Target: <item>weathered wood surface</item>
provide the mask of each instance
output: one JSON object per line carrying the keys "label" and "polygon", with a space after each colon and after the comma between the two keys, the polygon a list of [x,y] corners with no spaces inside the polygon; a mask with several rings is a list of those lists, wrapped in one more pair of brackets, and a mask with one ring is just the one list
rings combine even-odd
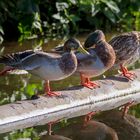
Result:
{"label": "weathered wood surface", "polygon": [[0,107],[0,133],[2,133],[17,129],[46,124],[47,123],[51,121],[55,121],[59,119],[66,118],[70,118],[87,114],[91,111],[100,111],[109,110],[118,107],[127,103],[127,102],[134,101],[135,103],[136,104],[140,102],[140,69],[136,70],[135,71],[135,72],[138,77],[133,81],[129,81],[126,79],[120,76],[116,76],[101,80],[96,81],[101,85],[101,88],[94,89],[92,90],[79,86],[73,87],[66,90],[61,91],[62,95],[61,97],[45,97],[41,96],[40,98],[36,100],[32,100],[20,101],[13,103],[1,106]]}

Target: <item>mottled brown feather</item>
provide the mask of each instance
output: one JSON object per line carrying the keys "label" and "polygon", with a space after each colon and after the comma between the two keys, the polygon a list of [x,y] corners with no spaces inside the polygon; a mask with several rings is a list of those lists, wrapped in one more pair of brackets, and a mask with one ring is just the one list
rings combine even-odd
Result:
{"label": "mottled brown feather", "polygon": [[109,68],[114,64],[116,57],[115,53],[111,45],[110,45],[105,41],[100,41],[97,45],[96,43],[95,50],[95,51],[98,56],[102,61],[105,67],[108,68]]}
{"label": "mottled brown feather", "polygon": [[109,43],[114,49],[116,55],[116,59],[115,64],[117,65],[121,64],[125,65],[129,65],[133,63],[139,58],[140,46],[140,32],[134,31],[133,32],[125,33],[122,34],[112,38],[109,42]]}
{"label": "mottled brown feather", "polygon": [[62,71],[66,74],[72,73],[72,72],[76,70],[77,66],[77,59],[74,53],[72,52],[68,54],[67,52],[64,56],[63,54],[63,57],[60,59],[59,64],[59,65]]}

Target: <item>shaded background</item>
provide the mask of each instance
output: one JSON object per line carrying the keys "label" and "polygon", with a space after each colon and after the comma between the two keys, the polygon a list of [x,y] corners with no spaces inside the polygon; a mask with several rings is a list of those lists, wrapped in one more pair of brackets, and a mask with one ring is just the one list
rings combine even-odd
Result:
{"label": "shaded background", "polygon": [[3,38],[9,40],[18,39],[20,40],[28,38],[40,36],[44,35],[48,37],[60,37],[65,36],[71,34],[79,34],[84,32],[88,32],[92,30],[98,29],[102,29],[104,31],[109,32],[113,30],[116,31],[121,31],[140,30],[140,4],[139,0],[124,0],[126,1],[120,0],[57,0],[59,1],[51,0],[42,0],[44,1],[38,0],[8,0],[4,1],[0,1],[0,34],[1,38],[0,39],[2,43]]}

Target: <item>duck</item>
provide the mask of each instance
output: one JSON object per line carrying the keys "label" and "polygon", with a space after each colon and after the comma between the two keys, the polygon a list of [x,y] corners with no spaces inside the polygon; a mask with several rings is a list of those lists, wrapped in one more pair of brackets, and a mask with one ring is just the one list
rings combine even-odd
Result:
{"label": "duck", "polygon": [[136,31],[130,31],[132,32],[123,33],[118,35],[114,37],[111,40],[110,39],[108,43],[112,46],[115,52],[116,56],[116,60],[112,68],[113,69],[118,69],[120,68],[122,75],[128,79],[129,80],[134,80],[136,77],[135,73],[129,71],[127,67],[131,66],[132,65],[139,59],[140,55],[140,32]]}
{"label": "duck", "polygon": [[77,70],[80,73],[82,81],[83,82],[85,81],[88,85],[93,87],[94,88],[99,87],[99,85],[94,82],[91,82],[90,78],[96,77],[102,74],[106,71],[112,67],[115,61],[116,57],[114,50],[111,45],[109,45],[106,41],[104,33],[100,30],[95,30],[95,31],[89,34],[84,43],[84,49],[86,49],[89,53],[92,58],[94,58],[92,65],[91,66],[89,62],[83,62],[83,57],[86,60],[81,54],[79,55],[75,55],[77,56],[78,64],[76,72]]}
{"label": "duck", "polygon": [[[77,68],[75,73],[78,73],[80,76],[81,85],[88,88],[92,89],[95,88],[100,87],[100,85],[90,80],[90,78],[92,78],[98,76],[102,74],[106,71],[113,66],[114,63],[116,58],[115,53],[111,45],[110,45],[106,42],[104,33],[100,30],[96,30],[96,31],[88,35],[83,47],[86,51],[87,52],[82,53],[78,51],[75,51],[75,54],[77,58],[78,63]],[[56,48],[55,47],[56,52],[60,51],[62,54],[62,47],[65,53],[65,46],[61,46]]]}
{"label": "duck", "polygon": [[[86,61],[89,60],[85,58],[88,56],[84,56],[80,54],[80,53],[76,55],[78,62],[77,70],[80,74],[81,76],[81,80],[82,84],[83,84],[90,88],[95,88],[100,87],[100,85],[90,80],[90,78],[92,78],[98,76],[102,74],[108,70],[114,65],[116,58],[115,52],[112,46],[107,42],[104,34],[102,30],[95,30],[95,31],[90,33],[87,37],[84,43],[83,47],[89,54],[91,58],[92,56],[92,61],[90,58],[90,61]],[[91,117],[97,112],[89,112],[89,113],[85,115],[84,120],[83,126],[85,126],[91,119]]]}
{"label": "duck", "polygon": [[56,96],[60,95],[60,93],[54,92],[51,90],[50,85],[50,81],[55,81],[64,79],[70,76],[76,71],[77,67],[77,59],[75,54],[73,50],[75,48],[82,52],[83,50],[82,46],[73,38],[69,38],[64,44],[65,48],[67,48],[65,52],[61,55],[58,53],[49,53],[37,50],[35,51],[31,50],[27,50],[22,52],[18,52],[10,54],[4,55],[5,56],[0,56],[0,64],[3,64],[7,66],[0,72],[0,75],[8,73],[6,72],[14,69],[25,70],[30,73],[39,77],[43,80],[45,80],[45,85],[44,89],[45,91],[45,95],[52,96]]}
{"label": "duck", "polygon": [[84,43],[84,49],[86,49],[88,51],[89,55],[77,54],[76,55],[78,62],[77,70],[80,74],[81,78],[81,81],[82,85],[86,86],[90,88],[95,88],[100,86],[94,82],[91,82],[90,78],[96,77],[102,74],[110,68],[114,63],[116,58],[115,53],[111,45],[109,45],[106,41],[104,33],[100,30],[97,30],[89,34]]}

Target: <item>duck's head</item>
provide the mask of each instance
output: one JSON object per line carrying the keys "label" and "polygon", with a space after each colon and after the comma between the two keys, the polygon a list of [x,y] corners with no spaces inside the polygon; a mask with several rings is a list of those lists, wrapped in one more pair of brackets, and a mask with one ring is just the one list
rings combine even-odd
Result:
{"label": "duck's head", "polygon": [[85,49],[86,48],[89,48],[93,46],[94,45],[98,44],[100,41],[104,41],[105,40],[105,36],[103,32],[101,30],[97,30],[89,34],[84,44]]}
{"label": "duck's head", "polygon": [[65,52],[76,51],[78,51],[85,54],[89,54],[82,46],[79,40],[78,40],[74,38],[72,38],[68,39],[64,44],[64,48],[63,46]]}

